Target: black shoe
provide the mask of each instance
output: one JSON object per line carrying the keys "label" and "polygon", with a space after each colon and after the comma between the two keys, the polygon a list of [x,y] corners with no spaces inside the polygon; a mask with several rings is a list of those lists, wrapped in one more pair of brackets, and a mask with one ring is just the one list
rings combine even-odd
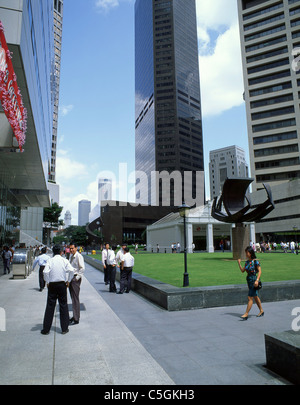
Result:
{"label": "black shoe", "polygon": [[122,291],[118,291],[117,294],[123,294],[123,292]]}
{"label": "black shoe", "polygon": [[46,335],[50,334],[49,333],[49,331],[45,331],[44,328],[42,331],[41,329],[41,334]]}
{"label": "black shoe", "polygon": [[67,334],[69,331],[69,329],[67,329],[67,330],[62,332],[63,335]]}
{"label": "black shoe", "polygon": [[256,316],[259,317],[263,317],[264,315],[264,311],[258,315]]}
{"label": "black shoe", "polygon": [[79,324],[79,321],[75,321],[73,317],[71,321],[70,319],[70,324],[73,325]]}
{"label": "black shoe", "polygon": [[125,293],[129,293],[131,291],[127,290],[126,289]]}

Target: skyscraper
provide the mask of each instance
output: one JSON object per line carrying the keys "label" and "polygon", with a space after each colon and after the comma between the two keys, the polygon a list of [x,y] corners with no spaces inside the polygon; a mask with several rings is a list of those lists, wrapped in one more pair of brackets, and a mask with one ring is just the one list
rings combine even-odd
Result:
{"label": "skyscraper", "polygon": [[101,202],[105,201],[112,200],[112,181],[111,179],[103,178],[99,178],[98,181],[98,203],[101,207]]}
{"label": "skyscraper", "polygon": [[251,174],[255,179],[252,189],[257,190],[262,188],[262,183],[267,182],[273,185],[288,181],[300,177],[300,111],[299,107],[300,89],[300,73],[293,70],[293,49],[300,46],[300,1],[292,0],[238,0],[239,17],[243,66],[245,90],[245,98],[247,115]]}
{"label": "skyscraper", "polygon": [[62,38],[63,10],[63,0],[53,0],[53,16],[54,38],[54,55],[55,57],[53,69],[52,89],[53,105],[53,129],[51,151],[51,160],[49,177],[49,181],[55,183],[56,181],[56,152],[58,129],[59,94],[60,80],[61,60]]}
{"label": "skyscraper", "polygon": [[[193,176],[184,183],[189,183],[194,198],[197,192],[201,194],[201,202],[204,203],[204,183],[203,175],[196,185],[196,173],[204,171],[199,67],[195,0],[136,0],[135,7],[135,90],[136,170],[137,174],[136,195],[137,201],[144,203],[163,202],[161,187],[156,176],[151,183],[151,172],[165,173],[179,172],[184,181],[184,171],[189,173]],[[183,192],[183,181],[178,184],[175,178],[171,181],[170,200],[170,205],[176,204],[176,198]]]}
{"label": "skyscraper", "polygon": [[89,224],[89,215],[91,211],[91,201],[85,200],[81,200],[78,204],[78,226],[85,226],[88,222]]}
{"label": "skyscraper", "polygon": [[223,187],[225,180],[229,177],[236,177],[245,178],[249,177],[249,170],[248,165],[246,162],[245,151],[241,148],[235,145],[211,151],[210,154],[209,170],[210,176],[210,195],[212,199],[218,196],[222,193]]}

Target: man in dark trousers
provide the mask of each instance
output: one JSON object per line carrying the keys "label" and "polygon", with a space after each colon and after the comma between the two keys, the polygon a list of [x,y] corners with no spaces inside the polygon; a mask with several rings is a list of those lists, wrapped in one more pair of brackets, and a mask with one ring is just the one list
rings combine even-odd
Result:
{"label": "man in dark trousers", "polygon": [[70,251],[71,255],[69,260],[71,264],[74,269],[74,276],[69,286],[70,295],[72,300],[73,317],[70,319],[70,323],[74,325],[78,324],[80,319],[80,301],[79,297],[82,278],[85,268],[84,260],[82,256],[78,251],[77,243],[72,242],[70,245]]}
{"label": "man in dark trousers", "polygon": [[125,247],[124,252],[124,254],[121,259],[120,280],[120,289],[118,293],[116,294],[123,294],[123,292],[129,293],[131,289],[132,272],[134,265],[134,257],[131,255],[128,247]]}
{"label": "man in dark trousers", "polygon": [[2,254],[4,270],[4,274],[6,274],[6,271],[9,275],[10,271],[10,264],[12,263],[13,255],[11,251],[8,246],[5,246],[3,251]]}
{"label": "man in dark trousers", "polygon": [[107,264],[108,256],[109,258],[110,247],[109,243],[105,243],[105,247],[102,252],[102,262],[104,270],[104,279],[105,285],[108,285],[110,283],[109,276],[109,269]]}
{"label": "man in dark trousers", "polygon": [[39,267],[39,281],[40,291],[44,291],[43,290],[45,287],[45,282],[43,273],[45,266],[47,262],[50,258],[46,253],[47,253],[47,248],[45,247],[43,247],[41,251],[41,255],[38,256],[33,263],[32,269],[34,270],[35,267],[38,263]]}
{"label": "man in dark trousers", "polygon": [[56,244],[53,248],[53,257],[48,260],[43,271],[45,280],[48,288],[48,293],[47,304],[44,317],[42,334],[48,335],[52,325],[57,299],[60,307],[60,321],[62,332],[62,334],[66,334],[70,330],[68,329],[69,321],[69,316],[67,298],[67,288],[74,275],[74,270],[69,261],[62,257],[63,251],[61,247]]}

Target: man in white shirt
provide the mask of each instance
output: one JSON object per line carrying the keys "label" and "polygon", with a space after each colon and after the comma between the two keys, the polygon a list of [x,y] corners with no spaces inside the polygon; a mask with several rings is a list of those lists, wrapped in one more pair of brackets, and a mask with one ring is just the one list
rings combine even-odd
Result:
{"label": "man in white shirt", "polygon": [[293,241],[291,241],[290,244],[291,253],[295,253],[295,242]]}
{"label": "man in white shirt", "polygon": [[125,253],[125,249],[127,246],[127,244],[123,243],[121,246],[121,247],[116,256],[116,263],[117,267],[120,267],[121,266],[122,258]]}
{"label": "man in white shirt", "polygon": [[107,263],[107,261],[109,254],[110,248],[109,243],[105,243],[105,247],[102,252],[102,261],[104,272],[104,279],[105,285],[109,284],[110,280],[109,279],[109,271]]}
{"label": "man in white shirt", "polygon": [[47,304],[44,317],[42,334],[48,335],[52,325],[57,299],[60,307],[60,323],[63,335],[69,331],[68,327],[69,323],[69,316],[67,298],[67,287],[72,279],[74,274],[74,270],[70,263],[66,259],[62,257],[63,251],[61,247],[56,244],[53,248],[53,257],[48,260],[43,271],[45,281],[47,282],[48,292]]}
{"label": "man in white shirt", "polygon": [[134,257],[130,254],[129,249],[128,247],[125,247],[124,252],[124,256],[123,254],[121,263],[120,286],[120,290],[117,294],[123,294],[123,292],[129,293],[131,289],[132,272],[134,265]]}
{"label": "man in white shirt", "polygon": [[47,262],[50,258],[46,253],[47,252],[47,248],[45,247],[43,247],[41,251],[41,254],[34,260],[33,265],[33,271],[37,264],[39,265],[39,282],[40,290],[38,291],[43,291],[43,290],[45,287],[45,281],[43,275],[43,271]]}
{"label": "man in white shirt", "polygon": [[71,265],[75,269],[73,278],[69,286],[70,295],[72,300],[73,317],[69,320],[71,324],[78,324],[80,319],[80,302],[79,298],[81,282],[82,282],[82,278],[85,268],[84,260],[82,256],[78,251],[78,247],[76,243],[72,242],[70,245],[70,251],[71,255],[69,260]]}
{"label": "man in white shirt", "polygon": [[108,251],[107,266],[108,271],[109,283],[110,287],[109,288],[109,292],[116,292],[116,287],[115,283],[116,275],[116,266],[117,264],[115,252],[117,248],[118,247],[114,245],[111,250]]}

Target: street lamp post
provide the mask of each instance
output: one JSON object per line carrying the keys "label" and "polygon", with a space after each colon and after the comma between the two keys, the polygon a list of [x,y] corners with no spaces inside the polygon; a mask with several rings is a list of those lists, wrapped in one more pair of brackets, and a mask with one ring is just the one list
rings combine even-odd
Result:
{"label": "street lamp post", "polygon": [[183,287],[188,287],[189,285],[189,275],[187,271],[187,245],[186,226],[186,218],[189,214],[191,207],[188,206],[184,203],[183,205],[179,207],[179,212],[181,217],[183,217],[184,223],[184,270],[185,270],[184,274]]}
{"label": "street lamp post", "polygon": [[293,230],[295,235],[295,242],[297,243],[298,242],[297,238],[297,234],[298,228],[297,226],[293,226]]}

